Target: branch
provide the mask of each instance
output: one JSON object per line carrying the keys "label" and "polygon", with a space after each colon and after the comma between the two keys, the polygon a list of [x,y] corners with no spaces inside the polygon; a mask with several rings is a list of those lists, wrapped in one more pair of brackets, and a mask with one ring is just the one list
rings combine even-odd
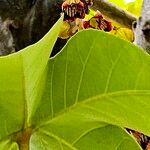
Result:
{"label": "branch", "polygon": [[102,13],[103,14],[109,18],[110,18],[124,27],[131,29],[132,29],[132,23],[138,19],[135,16],[128,12],[122,9],[116,5],[112,3],[107,1],[108,0],[93,0],[94,2],[94,6],[93,4],[92,9],[101,11]]}

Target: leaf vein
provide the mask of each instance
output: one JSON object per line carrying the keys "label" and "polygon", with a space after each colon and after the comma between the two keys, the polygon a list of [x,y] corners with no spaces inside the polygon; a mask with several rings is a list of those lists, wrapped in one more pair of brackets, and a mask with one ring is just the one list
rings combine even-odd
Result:
{"label": "leaf vein", "polygon": [[51,108],[51,113],[52,119],[54,117],[54,113],[53,100],[53,78],[54,70],[55,62],[52,66],[51,80],[51,83],[50,94],[51,92],[50,97],[50,101],[51,107],[50,110]]}
{"label": "leaf vein", "polygon": [[67,65],[68,61],[68,52],[66,50],[66,60],[65,69],[65,73],[64,86],[64,109],[66,109],[67,105],[66,93],[67,91],[67,78],[68,66],[67,68],[68,64]]}
{"label": "leaf vein", "polygon": [[60,143],[62,143],[68,147],[73,150],[78,150],[74,147],[69,143],[60,137],[52,133],[48,132],[47,131],[42,129],[43,130],[40,129],[41,132],[46,135],[52,137],[58,141]]}
{"label": "leaf vein", "polygon": [[[96,126],[98,127],[94,127],[88,130],[87,130],[83,133],[76,139],[72,142],[72,145],[74,145],[83,137],[92,131],[101,127],[102,127],[101,125]],[[103,127],[105,127],[109,125],[104,125]]]}
{"label": "leaf vein", "polygon": [[78,86],[77,91],[75,102],[76,105],[77,103],[79,98],[79,94],[82,82],[84,73],[85,71],[86,66],[90,57],[94,44],[95,46],[96,39],[95,41],[96,37],[93,41],[93,42],[90,48],[89,52],[85,61],[83,65],[83,69],[82,69],[80,77]]}
{"label": "leaf vein", "polygon": [[112,63],[112,67],[111,67],[109,72],[108,75],[105,88],[104,93],[106,94],[108,91],[109,86],[110,82],[113,72],[113,71],[115,68],[115,67],[117,64],[119,60],[121,55],[121,50],[116,60],[114,60],[116,61]]}

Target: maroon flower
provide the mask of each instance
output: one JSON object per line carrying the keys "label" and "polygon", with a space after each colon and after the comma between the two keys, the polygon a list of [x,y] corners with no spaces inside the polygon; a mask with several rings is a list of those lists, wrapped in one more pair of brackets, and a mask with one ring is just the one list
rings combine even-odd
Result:
{"label": "maroon flower", "polygon": [[104,19],[103,15],[98,11],[97,10],[95,14],[91,19],[84,21],[83,22],[83,26],[85,29],[90,28],[98,29],[99,30],[103,30],[107,32],[111,31],[113,28],[112,23],[111,22],[106,20],[107,19]]}
{"label": "maroon flower", "polygon": [[92,27],[90,25],[90,21],[86,20],[83,20],[83,28],[86,29]]}
{"label": "maroon flower", "polygon": [[78,0],[79,1],[74,0],[73,3],[71,0],[71,2],[68,0],[66,0],[62,5],[62,10],[64,13],[64,20],[73,21],[77,18],[82,19],[86,16],[85,15],[89,12],[89,6],[92,5],[92,0],[80,0],[82,1]]}

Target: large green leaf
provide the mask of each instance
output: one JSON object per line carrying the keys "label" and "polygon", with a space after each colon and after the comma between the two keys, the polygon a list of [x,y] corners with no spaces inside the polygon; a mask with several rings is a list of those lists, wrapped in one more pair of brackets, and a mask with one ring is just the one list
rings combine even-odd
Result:
{"label": "large green leaf", "polygon": [[39,107],[33,119],[33,124],[41,120],[39,118],[47,119],[46,116],[52,117],[52,122],[57,120],[58,115],[58,121],[63,113],[77,113],[81,115],[92,119],[93,115],[97,121],[102,121],[135,129],[150,135],[149,126],[150,121],[149,117],[150,111],[150,91],[149,93],[150,86],[149,82],[150,76],[150,58],[148,54],[144,53],[144,51],[125,41],[117,38],[109,34],[94,30],[87,30],[79,33],[69,41],[61,53],[60,53],[49,61],[47,75],[47,82],[41,103],[39,103]]}
{"label": "large green leaf", "polygon": [[[149,88],[150,90],[150,85],[148,81],[150,78],[150,60],[149,56],[140,49],[129,43],[108,34],[99,31],[90,30],[79,33],[69,41],[69,42],[60,54],[50,60],[47,70],[47,82],[43,96],[35,115],[32,119],[32,125],[40,124],[40,129],[44,130],[47,134],[52,135],[60,139],[65,139],[65,141],[72,140],[68,142],[71,143],[81,136],[85,131],[93,129],[97,128],[97,123],[106,122],[112,124],[134,129],[150,135],[149,128],[150,119],[149,118],[150,111],[149,107],[150,103],[149,101],[150,95]],[[49,122],[44,123],[44,120],[49,118]],[[106,133],[106,137],[110,135]]]}
{"label": "large green leaf", "polygon": [[40,98],[40,92],[43,87],[39,82],[42,76],[49,58],[50,52],[52,49],[58,36],[59,31],[63,18],[62,16],[60,19],[44,38],[34,45],[30,46],[19,52],[5,57],[0,57],[0,139],[5,136],[22,129],[27,127],[29,124],[30,117],[34,111],[34,109]]}

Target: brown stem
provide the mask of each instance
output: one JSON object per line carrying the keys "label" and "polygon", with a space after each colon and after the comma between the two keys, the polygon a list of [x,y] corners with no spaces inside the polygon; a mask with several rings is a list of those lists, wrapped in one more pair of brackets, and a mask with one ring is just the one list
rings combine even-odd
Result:
{"label": "brown stem", "polygon": [[110,18],[124,27],[131,29],[132,29],[132,23],[138,19],[135,16],[128,12],[122,9],[116,5],[112,3],[107,1],[108,0],[93,0],[94,2],[93,7],[92,5],[92,9],[101,11],[102,13],[103,14],[109,18]]}
{"label": "brown stem", "polygon": [[29,150],[29,143],[32,132],[32,129],[30,128],[26,128],[28,129],[25,129],[17,134],[16,141],[18,143],[19,147],[20,150]]}

